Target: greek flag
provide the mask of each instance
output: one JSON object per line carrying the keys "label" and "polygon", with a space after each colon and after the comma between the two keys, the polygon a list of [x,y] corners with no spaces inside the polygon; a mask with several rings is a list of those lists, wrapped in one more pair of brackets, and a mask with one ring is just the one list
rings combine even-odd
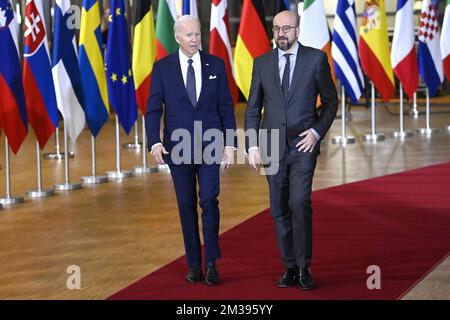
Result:
{"label": "greek flag", "polygon": [[358,54],[356,32],[356,27],[355,0],[339,0],[335,17],[333,38],[332,45],[332,56],[335,68],[335,72],[345,89],[346,95],[350,96],[352,103],[356,103],[361,96],[364,85],[364,80],[361,68]]}

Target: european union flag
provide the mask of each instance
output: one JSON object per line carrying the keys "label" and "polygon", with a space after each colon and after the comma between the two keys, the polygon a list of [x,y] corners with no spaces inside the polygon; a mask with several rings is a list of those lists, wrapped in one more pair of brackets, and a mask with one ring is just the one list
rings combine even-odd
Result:
{"label": "european union flag", "polygon": [[137,119],[137,107],[133,77],[132,72],[129,35],[124,0],[112,0],[110,10],[109,23],[108,40],[106,52],[106,69],[108,88],[108,92],[110,104],[118,116],[120,122],[126,133],[128,134],[133,126]]}

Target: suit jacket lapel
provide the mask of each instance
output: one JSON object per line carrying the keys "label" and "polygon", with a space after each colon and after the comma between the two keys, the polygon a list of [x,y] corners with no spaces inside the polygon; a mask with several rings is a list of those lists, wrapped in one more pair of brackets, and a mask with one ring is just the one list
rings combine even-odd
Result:
{"label": "suit jacket lapel", "polygon": [[183,78],[180,62],[179,53],[178,51],[172,55],[173,59],[172,63],[174,70],[175,77],[174,78],[176,82],[177,80],[177,85],[175,86],[181,87],[183,88],[181,92],[183,92],[185,98],[191,105],[192,107],[192,104],[188,95],[185,84]]}
{"label": "suit jacket lapel", "polygon": [[283,98],[284,99],[281,89],[281,82],[279,72],[279,65],[278,50],[276,47],[272,52],[272,77],[276,79],[276,87],[278,92],[282,99]]}
{"label": "suit jacket lapel", "polygon": [[305,57],[303,51],[303,47],[299,42],[298,45],[298,49],[295,66],[293,77],[291,85],[289,92],[289,96],[288,101],[292,98],[293,94],[293,93],[301,80],[301,76],[306,65],[305,61]]}
{"label": "suit jacket lapel", "polygon": [[200,53],[201,68],[202,78],[202,85],[199,97],[197,103],[197,107],[200,107],[203,100],[204,100],[207,90],[208,83],[210,72],[210,62],[209,60],[202,51],[199,51]]}

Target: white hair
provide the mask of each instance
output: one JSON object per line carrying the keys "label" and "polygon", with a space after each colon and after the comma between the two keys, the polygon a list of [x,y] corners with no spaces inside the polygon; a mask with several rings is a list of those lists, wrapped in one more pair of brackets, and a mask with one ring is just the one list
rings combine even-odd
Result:
{"label": "white hair", "polygon": [[190,15],[185,15],[178,17],[174,24],[174,32],[175,34],[179,34],[184,24],[188,22],[195,22],[200,26],[201,25],[199,20],[197,17]]}

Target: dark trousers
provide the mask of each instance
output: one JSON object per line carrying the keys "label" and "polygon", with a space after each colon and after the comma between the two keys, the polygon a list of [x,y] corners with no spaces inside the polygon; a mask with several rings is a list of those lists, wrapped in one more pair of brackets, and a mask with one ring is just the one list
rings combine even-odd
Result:
{"label": "dark trousers", "polygon": [[317,154],[308,152],[298,151],[295,147],[291,150],[288,146],[284,155],[280,160],[278,172],[274,175],[268,175],[267,178],[269,186],[271,212],[275,223],[277,239],[283,263],[285,268],[291,268],[298,267],[303,269],[309,267],[312,257],[312,213],[311,200],[312,182],[317,160]]}
{"label": "dark trousers", "polygon": [[193,164],[181,165],[170,165],[171,174],[174,183],[182,228],[187,261],[188,267],[200,267],[202,259],[201,246],[199,232],[197,205],[197,180],[199,187],[200,206],[202,210],[202,214],[203,236],[205,248],[205,264],[214,263],[217,258],[221,258],[221,253],[218,241],[220,215],[218,206],[219,202],[217,198],[220,192],[219,165],[215,164],[211,165],[201,164],[197,165]]}

